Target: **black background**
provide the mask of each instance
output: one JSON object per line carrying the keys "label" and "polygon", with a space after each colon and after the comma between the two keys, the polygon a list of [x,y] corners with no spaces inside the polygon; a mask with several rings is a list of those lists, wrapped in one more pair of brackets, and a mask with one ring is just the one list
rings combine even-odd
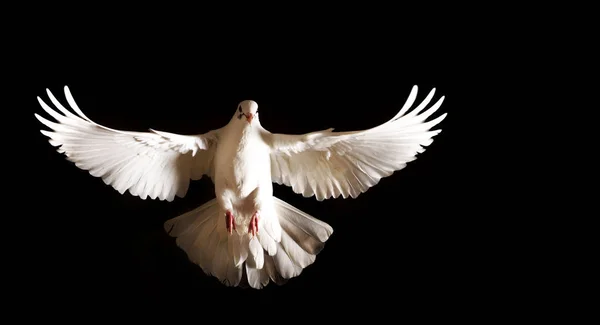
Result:
{"label": "black background", "polygon": [[[480,160],[470,157],[482,138],[472,137],[474,113],[480,106],[482,78],[490,68],[480,54],[487,49],[475,46],[462,30],[440,29],[433,34],[416,27],[411,30],[387,26],[380,29],[330,29],[318,31],[241,32],[226,38],[207,32],[178,34],[155,28],[141,32],[130,31],[106,36],[102,30],[71,35],[71,42],[55,44],[55,35],[36,34],[36,51],[29,51],[24,63],[30,69],[23,73],[21,108],[29,114],[25,127],[31,139],[27,152],[30,173],[20,182],[25,200],[18,204],[22,214],[16,222],[23,231],[18,243],[19,278],[30,299],[85,308],[110,310],[118,306],[142,306],[144,313],[157,314],[172,312],[148,306],[191,303],[204,309],[279,306],[286,308],[291,301],[300,303],[301,308],[342,306],[386,315],[399,305],[424,311],[433,306],[442,314],[485,305],[502,280],[489,273],[497,267],[490,260],[491,248],[484,243],[495,233],[488,219],[474,211],[479,203],[473,180],[485,180]],[[438,114],[449,113],[439,127],[443,130],[428,149],[404,169],[387,178],[357,198],[320,201],[293,193],[290,187],[274,185],[275,196],[330,224],[335,230],[314,264],[283,286],[271,284],[261,291],[226,287],[191,263],[163,229],[162,223],[215,197],[209,179],[193,182],[186,197],[170,202],[142,200],[127,193],[123,195],[64,159],[38,130],[45,128],[34,118],[33,113],[45,114],[37,102],[36,95],[50,103],[44,89],[48,88],[65,104],[63,86],[68,85],[81,110],[98,123],[117,129],[143,131],[149,128],[183,134],[203,133],[227,123],[240,100],[253,99],[259,104],[262,125],[272,132],[301,133],[333,127],[338,131],[365,129],[382,123],[394,115],[404,103],[413,85],[419,85],[418,103],[435,87],[434,100],[447,96]]]}

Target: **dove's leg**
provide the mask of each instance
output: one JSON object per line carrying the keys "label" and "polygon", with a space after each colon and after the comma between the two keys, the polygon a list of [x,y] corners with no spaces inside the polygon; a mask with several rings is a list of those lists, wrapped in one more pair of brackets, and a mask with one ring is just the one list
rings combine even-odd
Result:
{"label": "dove's leg", "polygon": [[217,195],[217,201],[219,205],[222,210],[220,211],[225,211],[225,223],[227,231],[230,235],[236,229],[235,220],[233,213],[231,212],[233,209],[231,201],[231,197],[232,193],[230,190],[222,190],[221,195]]}
{"label": "dove's leg", "polygon": [[256,236],[257,232],[258,234],[258,229],[259,213],[260,215],[259,211],[255,211],[251,218],[248,228],[248,232],[253,236]]}
{"label": "dove's leg", "polygon": [[233,230],[237,229],[236,228],[234,218],[232,212],[229,210],[227,210],[225,214],[226,222],[226,227],[229,234],[232,234]]}
{"label": "dove's leg", "polygon": [[254,206],[254,212],[250,220],[248,227],[248,233],[252,235],[252,236],[256,236],[258,232],[258,226],[261,207],[261,194],[260,187],[257,187],[254,191],[253,190],[247,198],[251,201]]}

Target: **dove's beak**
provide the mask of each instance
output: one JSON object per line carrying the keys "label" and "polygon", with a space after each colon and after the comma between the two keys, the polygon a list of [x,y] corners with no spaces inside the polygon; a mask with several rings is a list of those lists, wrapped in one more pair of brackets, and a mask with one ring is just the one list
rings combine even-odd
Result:
{"label": "dove's beak", "polygon": [[253,118],[254,117],[252,113],[248,113],[246,116],[248,123],[252,123],[251,122]]}

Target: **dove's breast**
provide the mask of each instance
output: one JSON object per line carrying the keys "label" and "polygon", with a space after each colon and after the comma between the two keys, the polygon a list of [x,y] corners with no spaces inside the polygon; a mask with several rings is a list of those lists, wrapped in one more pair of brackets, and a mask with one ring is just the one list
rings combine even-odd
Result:
{"label": "dove's breast", "polygon": [[254,132],[249,128],[241,132],[230,132],[228,136],[223,139],[215,154],[215,184],[217,188],[233,190],[240,198],[244,198],[258,187],[261,187],[261,191],[264,194],[272,195],[272,185],[271,181],[269,149],[267,145],[262,141],[258,133]]}

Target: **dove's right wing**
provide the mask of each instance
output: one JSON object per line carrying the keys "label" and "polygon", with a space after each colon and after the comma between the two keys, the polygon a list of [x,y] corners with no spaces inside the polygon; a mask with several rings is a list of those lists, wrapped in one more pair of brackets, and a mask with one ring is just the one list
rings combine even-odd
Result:
{"label": "dove's right wing", "polygon": [[84,115],[75,102],[68,88],[65,86],[65,97],[76,115],[64,108],[48,89],[47,92],[50,100],[62,114],[54,110],[38,97],[38,101],[44,110],[59,123],[54,123],[36,114],[36,118],[53,131],[40,131],[50,139],[50,144],[54,146],[79,168],[86,170],[93,176],[102,178],[105,183],[110,185],[122,194],[128,190],[133,195],[140,197],[172,201],[176,195],[182,197],[187,193],[190,180],[200,179],[204,174],[213,177],[213,158],[219,130],[215,130],[199,135],[182,135],[152,130],[148,132],[133,132],[116,130],[97,124]]}

